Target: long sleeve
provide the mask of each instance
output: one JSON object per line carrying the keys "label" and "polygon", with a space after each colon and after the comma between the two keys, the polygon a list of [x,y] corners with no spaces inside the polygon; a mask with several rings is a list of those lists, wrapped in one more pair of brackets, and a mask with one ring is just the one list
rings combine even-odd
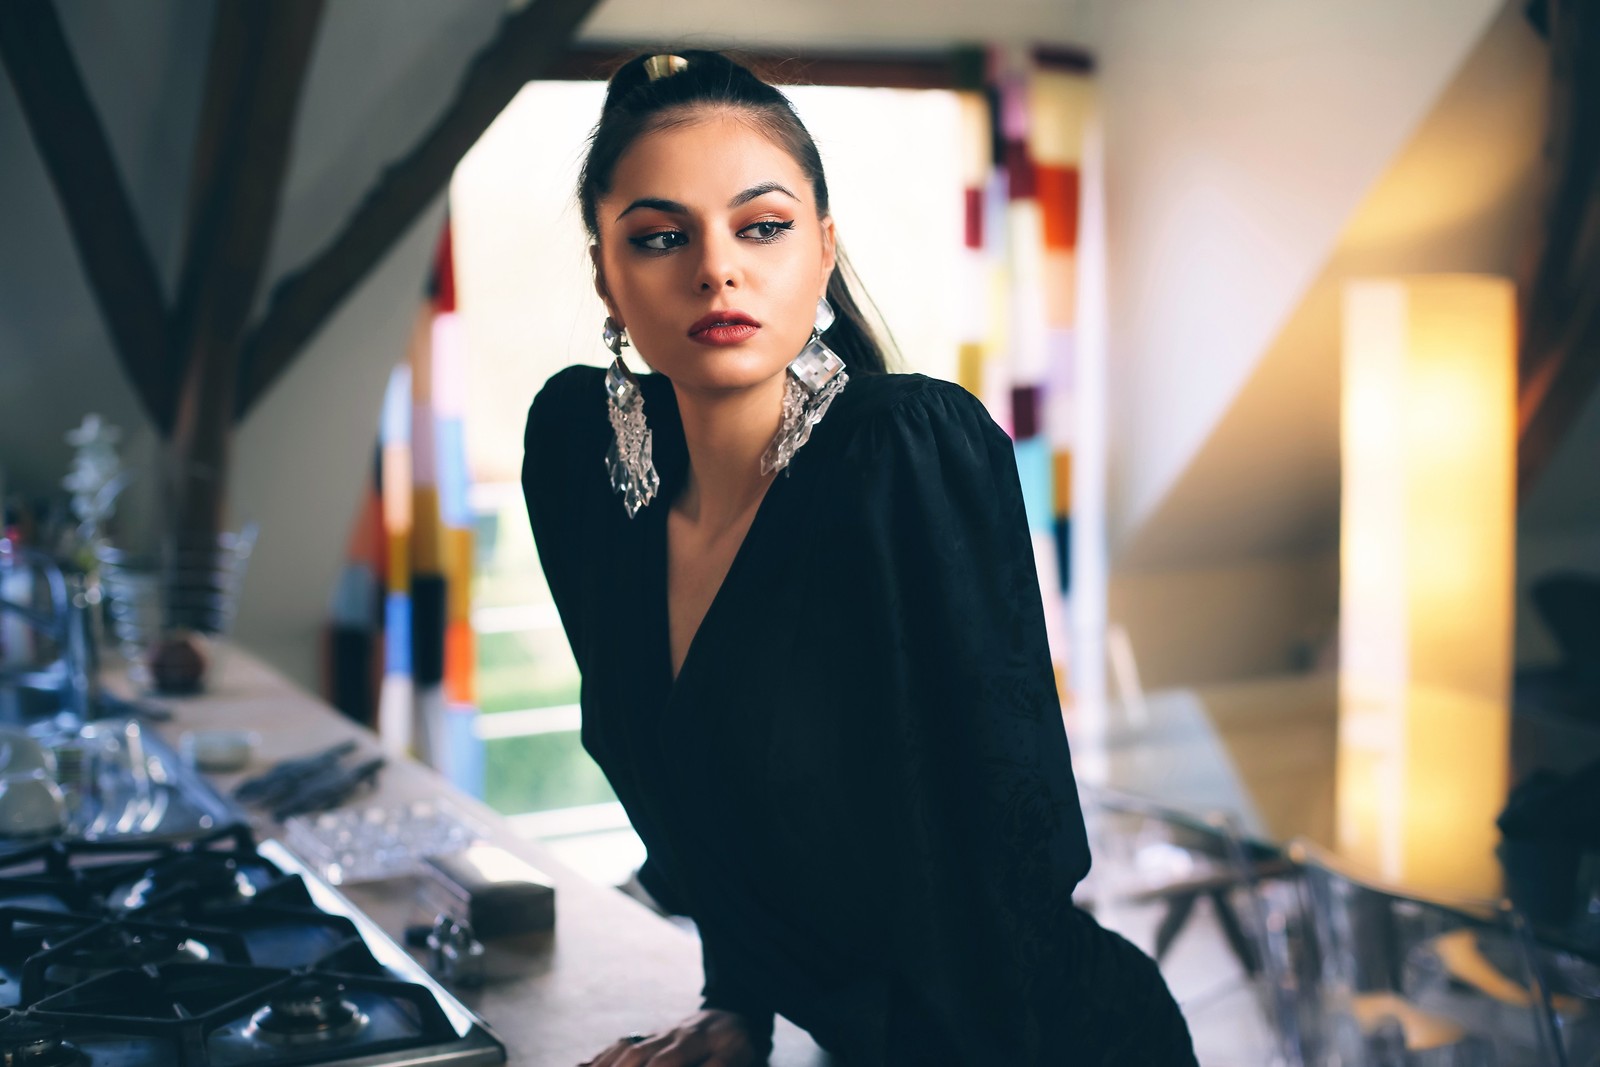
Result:
{"label": "long sleeve", "polygon": [[771,1051],[775,1018],[774,1008],[763,999],[753,994],[749,983],[744,981],[725,944],[720,931],[703,920],[697,924],[701,940],[704,983],[702,990],[702,1009],[736,1012],[746,1020],[751,1040],[757,1049],[767,1053]]}
{"label": "long sleeve", "polygon": [[[603,411],[592,410],[602,402],[596,368],[572,366],[553,375],[533,400],[526,425],[521,482],[540,561],[574,655],[581,655],[583,628],[583,598],[579,593],[585,569],[593,564],[585,556],[586,526],[594,508],[586,501],[598,480],[604,453],[604,438],[596,439],[595,423],[604,421]],[[592,466],[588,471],[581,465],[585,457]]]}
{"label": "long sleeve", "polygon": [[1088,870],[1089,856],[1046,639],[1042,606],[1011,442],[973,397],[957,386],[932,382],[860,427],[846,468],[855,473],[843,506],[857,528],[842,531],[840,587],[869,591],[842,653],[855,692],[850,705],[862,709],[861,756],[845,780],[863,820],[864,859],[887,923],[880,948],[888,970],[885,1062],[1023,1065],[1064,1062],[1054,1032],[1073,998],[1079,936],[1070,894]]}

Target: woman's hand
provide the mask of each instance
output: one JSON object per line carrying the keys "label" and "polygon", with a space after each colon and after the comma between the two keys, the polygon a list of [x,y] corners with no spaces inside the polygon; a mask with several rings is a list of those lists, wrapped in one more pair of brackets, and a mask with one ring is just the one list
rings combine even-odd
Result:
{"label": "woman's hand", "polygon": [[709,1010],[699,1012],[666,1031],[648,1036],[642,1041],[619,1040],[579,1067],[753,1067],[764,1059],[751,1037],[748,1025],[742,1016],[728,1011]]}

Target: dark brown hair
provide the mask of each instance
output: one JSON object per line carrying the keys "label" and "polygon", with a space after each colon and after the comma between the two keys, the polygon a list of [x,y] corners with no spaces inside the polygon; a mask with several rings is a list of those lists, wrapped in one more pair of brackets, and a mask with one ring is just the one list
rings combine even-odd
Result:
{"label": "dark brown hair", "polygon": [[[794,159],[811,185],[819,217],[829,214],[827,185],[818,148],[786,97],[740,64],[715,51],[687,50],[675,53],[687,62],[679,71],[652,80],[644,66],[651,57],[643,54],[625,63],[611,78],[600,119],[591,136],[589,150],[579,177],[578,196],[583,220],[592,239],[598,239],[596,204],[610,189],[611,177],[620,158],[639,137],[682,120],[688,112],[703,109],[728,109],[753,123]],[[825,293],[837,316],[823,338],[854,373],[882,373],[887,369],[885,355],[847,282],[848,263],[841,249],[837,249],[837,260]]]}

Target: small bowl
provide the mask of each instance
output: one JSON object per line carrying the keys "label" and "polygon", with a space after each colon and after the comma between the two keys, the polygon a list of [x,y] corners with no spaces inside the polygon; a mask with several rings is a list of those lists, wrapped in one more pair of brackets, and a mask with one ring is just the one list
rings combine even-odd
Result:
{"label": "small bowl", "polygon": [[260,738],[255,731],[220,729],[185,731],[180,738],[180,753],[185,761],[200,770],[213,773],[227,773],[242,770],[249,764]]}
{"label": "small bowl", "polygon": [[25,773],[0,775],[0,837],[31,837],[59,832],[64,825],[66,805],[64,796],[58,784],[41,769]]}

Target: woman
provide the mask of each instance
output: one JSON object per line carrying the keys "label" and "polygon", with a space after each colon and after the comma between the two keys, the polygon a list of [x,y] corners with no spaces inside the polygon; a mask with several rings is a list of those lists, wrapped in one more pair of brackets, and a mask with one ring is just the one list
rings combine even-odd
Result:
{"label": "woman", "polygon": [[[703,1011],[652,1036],[630,1035],[598,1053],[597,1067],[757,1064],[769,1050],[773,1012],[784,1013],[845,1065],[1192,1064],[1183,1020],[1150,961],[1070,905],[1090,861],[1045,640],[1044,618],[1010,441],[968,392],[920,375],[889,374],[841,274],[825,182],[815,145],[782,95],[718,53],[637,57],[614,75],[579,185],[613,368],[571,367],[550,379],[529,412],[523,481],[540,557],[582,675],[583,743],[608,776],[650,855],[639,879],[661,903],[698,921],[704,957]],[[628,345],[654,373],[633,377],[621,355]]]}

